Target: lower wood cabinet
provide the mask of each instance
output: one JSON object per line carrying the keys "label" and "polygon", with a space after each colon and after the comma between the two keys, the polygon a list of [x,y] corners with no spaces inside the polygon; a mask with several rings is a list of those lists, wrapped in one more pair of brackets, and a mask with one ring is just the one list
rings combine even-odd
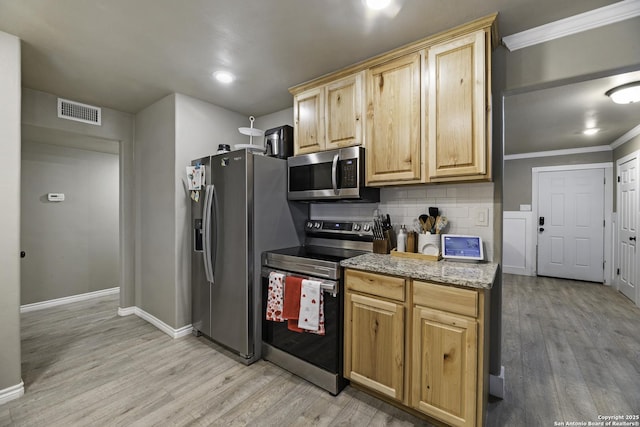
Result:
{"label": "lower wood cabinet", "polygon": [[418,306],[413,308],[412,377],[411,406],[420,411],[454,426],[474,426],[476,415],[477,360],[477,324],[475,319],[454,315],[444,312]]}
{"label": "lower wood cabinet", "polygon": [[350,324],[348,342],[348,359],[345,363],[349,379],[395,400],[403,400],[404,350],[404,305],[380,299],[348,292],[346,296],[346,323]]}
{"label": "lower wood cabinet", "polygon": [[488,291],[468,289],[348,269],[345,273],[345,298],[344,375],[355,384],[383,399],[452,426],[482,426],[488,393],[488,354],[487,339]]}

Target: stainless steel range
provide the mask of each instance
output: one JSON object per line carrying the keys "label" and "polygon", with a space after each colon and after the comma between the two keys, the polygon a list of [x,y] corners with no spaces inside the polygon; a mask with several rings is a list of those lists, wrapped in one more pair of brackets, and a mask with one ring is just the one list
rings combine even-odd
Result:
{"label": "stainless steel range", "polygon": [[[343,277],[340,261],[372,251],[373,232],[371,223],[364,221],[344,221],[308,220],[305,226],[305,245],[264,252],[262,258],[263,340],[262,357],[336,395],[346,386],[343,376],[343,300],[344,296]],[[325,335],[295,332],[288,329],[286,322],[275,322],[266,320],[266,312],[269,278],[271,272],[320,281],[324,297],[324,309]]]}

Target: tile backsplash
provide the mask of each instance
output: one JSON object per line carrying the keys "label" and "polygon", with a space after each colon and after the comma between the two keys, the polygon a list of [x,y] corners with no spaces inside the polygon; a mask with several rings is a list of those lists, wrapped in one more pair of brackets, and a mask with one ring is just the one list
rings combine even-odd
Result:
{"label": "tile backsplash", "polygon": [[[414,221],[421,214],[428,214],[428,207],[438,207],[441,215],[446,216],[450,224],[445,232],[453,234],[468,234],[481,236],[485,244],[486,260],[492,260],[493,250],[494,183],[472,183],[466,184],[424,185],[418,186],[381,188],[380,204],[338,203],[312,204],[310,208],[310,217],[316,219],[329,219],[336,220],[343,219],[370,220],[376,207],[383,214],[389,214],[393,225],[397,230],[403,223],[409,231],[414,228]],[[477,225],[483,222],[487,225]]]}

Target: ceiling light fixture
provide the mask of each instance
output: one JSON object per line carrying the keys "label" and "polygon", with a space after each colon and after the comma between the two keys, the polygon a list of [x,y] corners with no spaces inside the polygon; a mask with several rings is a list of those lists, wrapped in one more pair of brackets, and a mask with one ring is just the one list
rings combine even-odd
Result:
{"label": "ceiling light fixture", "polygon": [[390,5],[391,1],[392,0],[366,0],[366,4],[370,9],[379,10],[383,9]]}
{"label": "ceiling light fixture", "polygon": [[601,130],[598,128],[590,128],[583,130],[582,134],[583,133],[585,135],[593,135],[599,132]]}
{"label": "ceiling light fixture", "polygon": [[640,101],[640,81],[625,84],[611,89],[604,94],[608,96],[612,99],[612,101],[618,104],[626,104],[638,102]]}
{"label": "ceiling light fixture", "polygon": [[230,73],[225,71],[217,71],[213,73],[213,75],[219,82],[227,84],[232,82],[233,81],[235,77]]}

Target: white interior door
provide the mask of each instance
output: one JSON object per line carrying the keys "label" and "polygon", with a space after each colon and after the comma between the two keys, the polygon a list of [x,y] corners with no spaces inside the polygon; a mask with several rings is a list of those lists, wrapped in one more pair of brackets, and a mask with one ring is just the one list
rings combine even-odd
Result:
{"label": "white interior door", "polygon": [[604,169],[585,169],[538,173],[538,241],[537,270],[539,275],[597,282],[603,282],[604,276]]}
{"label": "white interior door", "polygon": [[637,285],[638,276],[637,245],[638,223],[638,157],[634,157],[618,165],[618,173],[619,181],[618,186],[617,207],[619,227],[618,251],[619,279],[619,290],[636,304],[637,300]]}

